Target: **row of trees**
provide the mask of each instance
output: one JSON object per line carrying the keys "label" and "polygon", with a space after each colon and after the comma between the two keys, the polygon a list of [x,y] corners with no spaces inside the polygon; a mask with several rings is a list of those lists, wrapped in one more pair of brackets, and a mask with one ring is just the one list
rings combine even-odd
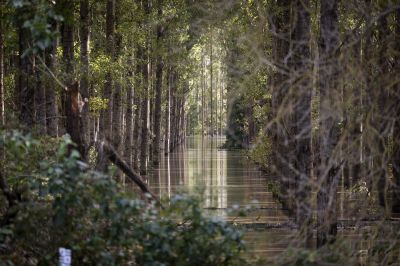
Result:
{"label": "row of trees", "polygon": [[[396,1],[350,1],[342,2],[331,0],[312,1],[302,0],[286,0],[282,1],[256,1],[247,4],[239,3],[231,8],[236,8],[224,21],[226,54],[225,59],[228,100],[227,143],[231,146],[248,146],[248,140],[256,144],[256,149],[266,148],[271,150],[259,153],[268,157],[254,158],[268,167],[280,181],[281,196],[286,207],[291,210],[307,239],[311,237],[310,223],[314,221],[313,214],[316,209],[317,243],[319,247],[335,239],[337,230],[337,191],[342,189],[346,192],[365,190],[369,193],[353,206],[349,204],[344,219],[374,220],[390,218],[391,209],[396,215],[399,210],[399,135],[399,67],[400,7]],[[365,199],[372,204],[363,205]]]}
{"label": "row of trees", "polygon": [[173,150],[183,138],[186,127],[185,112],[185,96],[189,91],[188,74],[190,70],[186,63],[186,57],[197,37],[189,18],[200,14],[190,1],[130,1],[118,0],[96,1],[85,0],[77,1],[53,1],[25,0],[2,2],[0,50],[1,71],[1,115],[3,124],[16,115],[25,127],[42,135],[59,136],[66,132],[70,134],[82,156],[86,161],[91,144],[97,139],[104,139],[112,143],[133,167],[145,175],[148,162],[157,165],[161,147],[167,153]]}

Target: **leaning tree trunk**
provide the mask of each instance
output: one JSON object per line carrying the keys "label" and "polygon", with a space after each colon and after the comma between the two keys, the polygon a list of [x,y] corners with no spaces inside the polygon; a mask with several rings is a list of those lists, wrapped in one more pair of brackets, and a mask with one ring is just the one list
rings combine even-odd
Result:
{"label": "leaning tree trunk", "polygon": [[319,69],[320,108],[319,127],[320,163],[318,171],[318,177],[320,185],[317,196],[317,220],[318,224],[317,233],[317,246],[319,247],[335,240],[337,230],[336,199],[337,187],[339,179],[339,158],[337,158],[337,148],[339,136],[340,111],[339,100],[340,94],[337,83],[338,61],[336,54],[339,42],[337,4],[338,0],[321,0],[320,19],[320,33],[319,56],[320,56]]}

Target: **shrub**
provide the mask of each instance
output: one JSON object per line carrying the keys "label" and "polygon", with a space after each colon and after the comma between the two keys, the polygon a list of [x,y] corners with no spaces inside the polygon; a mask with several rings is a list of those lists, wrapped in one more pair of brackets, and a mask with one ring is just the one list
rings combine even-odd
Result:
{"label": "shrub", "polygon": [[116,181],[108,175],[94,171],[80,160],[79,154],[75,151],[68,153],[68,146],[72,142],[66,137],[54,142],[59,147],[55,150],[45,148],[43,143],[19,132],[15,131],[2,134],[0,146],[5,155],[3,175],[11,190],[19,196],[16,204],[8,204],[6,199],[2,194],[0,201],[3,206],[0,210],[0,264],[13,265],[52,265],[57,264],[58,247],[71,248],[74,265],[241,265],[246,262],[243,258],[244,246],[241,233],[225,221],[204,215],[198,199],[184,195],[176,196],[163,204],[164,208],[139,198],[132,192],[124,192]]}

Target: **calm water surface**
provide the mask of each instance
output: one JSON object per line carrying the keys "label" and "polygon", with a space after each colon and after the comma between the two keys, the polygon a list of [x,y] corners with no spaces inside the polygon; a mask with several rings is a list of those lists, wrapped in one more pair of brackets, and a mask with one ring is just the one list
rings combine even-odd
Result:
{"label": "calm water surface", "polygon": [[[204,208],[212,215],[218,216],[246,227],[245,238],[249,245],[251,250],[261,257],[277,254],[287,246],[290,230],[286,229],[266,229],[265,225],[270,226],[279,225],[288,221],[288,216],[282,209],[281,204],[274,199],[271,192],[267,192],[267,179],[257,167],[247,160],[242,151],[228,151],[217,148],[225,141],[225,137],[187,137],[186,141],[171,154],[162,157],[159,167],[149,173],[147,181],[152,191],[161,197],[170,197],[177,193],[184,192],[194,195],[202,194],[204,198]],[[227,211],[234,205],[242,207],[249,206],[255,208],[245,217],[239,217],[234,213]],[[248,228],[249,224],[258,226]]]}

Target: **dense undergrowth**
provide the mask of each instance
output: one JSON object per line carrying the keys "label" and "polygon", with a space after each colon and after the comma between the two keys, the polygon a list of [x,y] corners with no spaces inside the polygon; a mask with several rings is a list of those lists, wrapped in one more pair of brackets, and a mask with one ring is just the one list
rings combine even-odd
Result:
{"label": "dense undergrowth", "polygon": [[3,174],[10,191],[16,195],[15,200],[8,199],[4,193],[0,196],[0,265],[56,265],[58,260],[58,247],[71,248],[74,265],[242,265],[247,263],[243,257],[245,248],[241,232],[222,220],[204,215],[198,199],[186,196],[175,196],[161,208],[155,204],[141,199],[132,192],[127,192],[109,175],[94,171],[81,161],[78,152],[68,152],[69,138],[38,140],[17,131],[2,133],[1,146],[6,160],[2,160]]}

